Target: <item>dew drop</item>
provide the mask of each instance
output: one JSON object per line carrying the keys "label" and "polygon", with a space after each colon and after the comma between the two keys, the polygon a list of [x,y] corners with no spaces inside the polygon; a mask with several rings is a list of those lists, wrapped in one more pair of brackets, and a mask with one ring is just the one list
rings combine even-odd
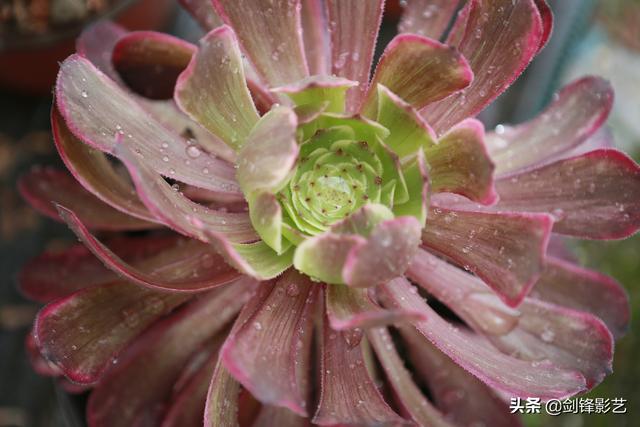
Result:
{"label": "dew drop", "polygon": [[342,331],[342,336],[349,347],[353,348],[360,344],[363,336],[363,330],[360,328],[355,328],[351,330]]}
{"label": "dew drop", "polygon": [[287,287],[286,290],[286,294],[291,297],[295,297],[299,295],[300,294],[300,290],[298,284],[294,283],[290,283]]}
{"label": "dew drop", "polygon": [[139,318],[138,314],[134,311],[130,309],[124,309],[121,314],[124,322],[128,327],[132,329],[137,327],[139,323]]}
{"label": "dew drop", "polygon": [[210,254],[204,254],[201,259],[201,263],[202,267],[207,268],[207,269],[213,267],[214,263],[214,257]]}
{"label": "dew drop", "polygon": [[166,308],[165,303],[162,299],[156,296],[148,297],[144,302],[144,306],[145,310],[149,313],[157,314],[161,314]]}
{"label": "dew drop", "polygon": [[555,219],[555,221],[560,221],[565,218],[565,213],[563,209],[559,208],[556,208],[552,210],[552,214]]}
{"label": "dew drop", "polygon": [[540,336],[541,340],[547,343],[552,343],[555,338],[555,332],[549,329],[545,329],[541,334]]}
{"label": "dew drop", "polygon": [[380,239],[379,240],[380,246],[384,247],[388,247],[391,245],[392,241],[392,239],[390,235],[386,233],[384,233],[380,235]]}
{"label": "dew drop", "polygon": [[186,149],[186,152],[189,157],[194,158],[194,159],[199,157],[201,153],[200,149],[197,147],[193,145],[189,145]]}
{"label": "dew drop", "polygon": [[459,402],[464,396],[465,395],[465,391],[461,389],[457,389],[459,390],[449,390],[443,393],[443,394],[442,398],[446,405],[451,407],[452,406]]}

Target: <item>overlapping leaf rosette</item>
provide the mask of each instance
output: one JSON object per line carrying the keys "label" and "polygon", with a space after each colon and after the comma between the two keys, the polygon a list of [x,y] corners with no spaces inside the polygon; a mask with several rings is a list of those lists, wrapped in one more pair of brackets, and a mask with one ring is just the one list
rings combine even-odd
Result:
{"label": "overlapping leaf rosette", "polygon": [[520,424],[507,408],[508,397],[564,398],[594,387],[610,372],[614,338],[625,333],[629,315],[626,293],[613,279],[575,265],[561,236],[594,239],[625,238],[640,225],[640,170],[632,160],[613,148],[603,127],[614,97],[607,82],[590,76],[565,87],[542,114],[532,121],[488,133],[474,116],[505,90],[545,44],[551,31],[551,14],[544,1],[522,0],[453,2],[417,0],[407,2],[398,35],[389,43],[369,76],[384,1],[328,0],[214,0],[183,2],[209,33],[195,46],[164,34],[126,31],[105,22],[90,29],[78,41],[78,52],[62,63],[51,117],[56,145],[71,175],[51,169],[35,169],[21,180],[21,191],[40,211],[66,222],[84,244],[38,257],[20,274],[23,292],[47,305],[40,313],[28,342],[35,367],[75,392],[92,389],[87,406],[90,426],[162,425],[253,426],[342,425],[504,426]]}

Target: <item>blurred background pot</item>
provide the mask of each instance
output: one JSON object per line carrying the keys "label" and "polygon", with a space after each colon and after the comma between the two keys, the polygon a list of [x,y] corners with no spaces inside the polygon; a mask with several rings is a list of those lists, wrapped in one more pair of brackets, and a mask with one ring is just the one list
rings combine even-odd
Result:
{"label": "blurred background pot", "polygon": [[51,91],[58,69],[58,63],[75,51],[75,40],[84,27],[98,19],[111,19],[130,30],[161,30],[167,28],[171,23],[176,6],[174,0],[118,0],[111,2],[108,8],[100,13],[91,15],[88,20],[60,26],[38,33],[24,33],[5,31],[0,37],[0,87],[9,91],[33,95],[45,95]]}

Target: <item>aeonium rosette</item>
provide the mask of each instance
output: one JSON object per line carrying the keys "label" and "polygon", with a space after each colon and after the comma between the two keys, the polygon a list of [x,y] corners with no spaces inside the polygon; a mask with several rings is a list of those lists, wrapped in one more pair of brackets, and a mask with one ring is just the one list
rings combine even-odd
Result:
{"label": "aeonium rosette", "polygon": [[[252,223],[265,244],[299,270],[315,279],[329,283],[367,286],[383,282],[404,272],[420,241],[420,231],[425,222],[428,180],[422,147],[414,147],[414,153],[396,143],[403,140],[391,137],[391,131],[383,125],[398,118],[392,116],[408,106],[393,103],[390,92],[381,85],[379,94],[384,101],[392,103],[392,110],[371,120],[363,116],[345,114],[345,97],[347,90],[356,83],[344,79],[318,78],[306,80],[295,86],[275,90],[290,97],[297,105],[293,108],[278,106],[261,118],[238,153],[238,181],[247,198]],[[433,140],[426,127],[413,130],[422,133],[425,145]],[[395,251],[393,259],[386,256],[386,251]],[[406,125],[401,121],[396,121],[395,126]]]}
{"label": "aeonium rosette", "polygon": [[640,228],[640,167],[611,145],[603,126],[614,100],[610,85],[591,76],[567,85],[538,117],[513,127],[502,126],[488,133],[475,117],[517,78],[550,37],[552,16],[544,0],[474,0],[464,1],[408,0],[396,35],[372,68],[376,42],[384,8],[384,0],[182,0],[207,32],[197,46],[161,33],[129,32],[105,22],[88,29],[78,40],[78,52],[61,63],[52,115],[53,139],[69,172],[36,168],[19,182],[22,193],[39,211],[67,223],[82,242],[59,253],[45,253],[27,265],[19,276],[22,292],[45,305],[27,342],[36,370],[58,378],[68,391],[92,390],[86,406],[90,426],[275,426],[327,425],[520,426],[503,397],[563,399],[594,387],[611,371],[614,339],[623,335],[629,323],[628,299],[622,287],[609,277],[578,266],[563,245],[563,236],[592,239],[623,239]]}
{"label": "aeonium rosette", "polygon": [[[492,176],[493,166],[483,146],[483,127],[477,122],[469,120],[438,141],[435,134],[417,110],[469,84],[472,74],[464,58],[457,52],[441,44],[417,35],[405,35],[396,39],[387,50],[367,92],[358,92],[359,82],[329,75],[306,77],[290,84],[271,88],[270,95],[276,103],[259,119],[247,88],[238,87],[235,101],[245,108],[234,114],[249,130],[244,134],[233,133],[229,144],[237,151],[236,177],[249,206],[251,222],[261,241],[249,244],[231,244],[222,233],[209,232],[209,237],[232,265],[247,274],[260,279],[269,279],[291,266],[318,281],[362,287],[383,283],[403,273],[418,247],[426,217],[430,182],[436,191],[457,191],[485,202],[493,201]],[[221,68],[231,67],[241,76],[239,51],[228,28],[223,27],[209,35],[177,83],[175,100],[195,119],[208,120],[195,100],[201,88],[208,50],[227,40]],[[418,91],[408,79],[429,70],[439,72],[431,77],[442,81],[426,90]],[[399,79],[394,65],[411,63],[412,71]],[[455,175],[456,168],[470,167],[473,172],[465,182]],[[411,99],[411,105],[384,85],[391,85]],[[435,167],[431,181],[428,174],[431,167]],[[471,164],[454,165],[460,159]]]}

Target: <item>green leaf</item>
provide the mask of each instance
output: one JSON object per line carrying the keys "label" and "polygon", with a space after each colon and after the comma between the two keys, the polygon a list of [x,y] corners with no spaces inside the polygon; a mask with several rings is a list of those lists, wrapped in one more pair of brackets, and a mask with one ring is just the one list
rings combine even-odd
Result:
{"label": "green leaf", "polygon": [[272,92],[283,93],[293,100],[297,106],[327,103],[326,112],[343,113],[345,110],[346,91],[359,83],[343,78],[325,75],[318,75],[309,77],[289,85],[272,89]]}
{"label": "green leaf", "polygon": [[263,241],[279,254],[281,254],[283,249],[282,240],[282,208],[275,195],[267,192],[263,192],[249,197],[249,211],[252,224],[254,228]]}
{"label": "green leaf", "polygon": [[378,114],[377,121],[383,126],[390,130],[390,134],[385,141],[385,144],[401,158],[412,154],[421,149],[435,145],[435,136],[433,132],[419,115],[416,110],[384,86],[378,84]]}

